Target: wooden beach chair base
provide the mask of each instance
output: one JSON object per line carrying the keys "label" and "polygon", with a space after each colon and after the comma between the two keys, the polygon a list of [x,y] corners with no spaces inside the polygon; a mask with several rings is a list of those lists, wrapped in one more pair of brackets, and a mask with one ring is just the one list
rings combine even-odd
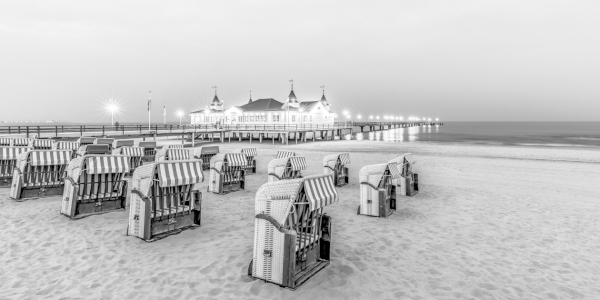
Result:
{"label": "wooden beach chair base", "polygon": [[27,187],[21,188],[18,192],[20,195],[17,200],[28,198],[39,198],[55,196],[60,196],[63,194],[64,186],[62,183],[57,185],[52,186],[36,187]]}
{"label": "wooden beach chair base", "polygon": [[[385,191],[380,190],[378,193],[379,201],[379,205],[378,210],[379,214],[378,216],[372,215],[367,215],[369,216],[386,218],[392,215],[396,210],[396,198],[395,187],[391,186],[391,190],[390,194]],[[361,215],[361,207],[359,204],[357,211],[357,215]],[[367,200],[367,203],[372,204],[372,200]]]}
{"label": "wooden beach chair base", "polygon": [[[63,211],[63,213],[72,219],[77,219],[93,215],[121,210],[125,210],[126,206],[126,196],[121,192],[115,191],[108,193],[87,193],[82,196],[79,192],[79,185],[74,182],[72,178],[67,177],[68,184],[70,187],[70,193],[66,195],[64,201],[71,202],[69,211]],[[119,191],[127,191],[127,181],[121,181],[121,186]]]}
{"label": "wooden beach chair base", "polygon": [[348,169],[349,168],[345,167],[343,168],[343,172],[338,172],[336,169],[334,176],[334,183],[336,187],[342,187],[348,184],[349,182]]}
{"label": "wooden beach chair base", "polygon": [[399,180],[401,183],[400,191],[401,195],[410,197],[414,196],[419,193],[418,184],[418,174],[412,174],[406,177],[402,176]]}

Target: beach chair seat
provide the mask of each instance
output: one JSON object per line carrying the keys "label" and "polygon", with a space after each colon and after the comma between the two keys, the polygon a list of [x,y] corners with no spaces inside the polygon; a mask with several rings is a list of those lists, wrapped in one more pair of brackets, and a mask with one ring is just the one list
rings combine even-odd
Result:
{"label": "beach chair seat", "polygon": [[33,145],[33,141],[35,140],[28,138],[15,138],[11,140],[13,141],[12,142],[11,146],[20,147],[32,147]]}
{"label": "beach chair seat", "polygon": [[80,146],[92,144],[94,144],[94,141],[97,139],[94,137],[80,137],[77,141]]}
{"label": "beach chair seat", "polygon": [[191,150],[189,149],[177,148],[164,148],[156,152],[155,161],[176,160],[190,160],[191,158]]}
{"label": "beach chair seat", "polygon": [[11,187],[14,169],[17,164],[17,160],[20,154],[34,149],[31,147],[24,147],[0,146],[0,187]]}
{"label": "beach chair seat", "polygon": [[248,269],[248,276],[274,283],[293,290],[324,268],[330,263],[330,250],[332,238],[331,225],[332,219],[324,213],[324,207],[334,203],[338,201],[338,196],[331,173],[296,179],[267,183],[260,187],[256,194],[255,203],[255,227],[253,257]]}
{"label": "beach chair seat", "polygon": [[133,174],[134,170],[138,167],[142,165],[142,159],[144,155],[144,148],[140,147],[124,146],[120,146],[117,148],[113,149],[112,154],[115,155],[124,155],[129,157],[129,162],[130,170],[129,174]]}
{"label": "beach chair seat", "polygon": [[55,141],[51,139],[34,139],[32,143],[32,147],[37,150],[51,150]]}
{"label": "beach chair seat", "polygon": [[133,175],[132,184],[131,203],[127,234],[138,237],[148,242],[163,238],[169,235],[178,233],[186,229],[197,227],[201,225],[201,205],[202,195],[199,190],[200,184],[203,180],[202,162],[198,160],[188,160],[186,161],[162,161],[149,163],[137,168]]}
{"label": "beach chair seat", "polygon": [[129,139],[131,140],[114,140],[112,144],[112,149],[116,149],[120,147],[133,147],[134,145],[134,140],[133,140]]}
{"label": "beach chair seat", "polygon": [[220,149],[219,150],[219,146],[203,146],[205,147],[201,147],[195,152],[194,157],[203,161],[203,170],[207,170],[210,169],[210,162],[213,156],[214,156],[219,153]]}
{"label": "beach chair seat", "polygon": [[77,151],[77,156],[82,156],[90,154],[101,155],[109,155],[111,152],[108,144],[87,144],[79,147]]}
{"label": "beach chair seat", "polygon": [[274,159],[269,162],[268,169],[268,182],[274,182],[280,180],[293,179],[298,178],[302,178],[301,170],[306,170],[307,166],[305,157],[292,156],[292,157]]}
{"label": "beach chair seat", "polygon": [[72,155],[72,150],[31,150],[20,154],[14,169],[10,194],[11,198],[17,200],[25,199],[35,197],[45,197],[49,196],[62,195],[64,188],[64,180],[67,166],[71,159]]}
{"label": "beach chair seat", "polygon": [[357,214],[380,217],[389,217],[396,209],[396,193],[395,186],[392,181],[400,177],[400,172],[395,163],[368,165],[362,168],[359,173],[360,187],[360,202]]}
{"label": "beach chair seat", "polygon": [[114,142],[115,142],[115,139],[111,138],[96,138],[93,143],[93,144],[98,145],[108,145],[109,149],[109,151],[112,151]]}
{"label": "beach chair seat", "polygon": [[277,159],[282,158],[286,158],[296,156],[300,156],[295,153],[296,152],[291,151],[279,150],[276,155],[276,157]]}
{"label": "beach chair seat", "polygon": [[78,156],[77,152],[79,148],[80,147],[79,142],[74,141],[56,141],[52,146],[52,150],[72,150],[72,158],[74,158]]}
{"label": "beach chair seat", "polygon": [[140,147],[144,148],[144,155],[142,159],[143,162],[153,162],[155,161],[156,151],[156,142],[139,142],[138,147]]}
{"label": "beach chair seat", "polygon": [[401,171],[400,178],[394,179],[393,183],[396,187],[396,194],[404,196],[415,196],[419,191],[418,178],[418,174],[416,173],[415,166],[417,162],[414,158],[411,153],[407,153],[392,160],[387,163],[395,163]]}
{"label": "beach chair seat", "polygon": [[325,156],[323,160],[324,170],[324,174],[333,174],[334,182],[337,187],[341,187],[347,185],[349,182],[349,173],[347,165],[349,165],[351,161],[350,158],[349,153],[342,153],[338,154],[334,154]]}
{"label": "beach chair seat", "polygon": [[61,213],[74,219],[90,215],[124,209],[127,193],[127,182],[123,178],[129,171],[129,157],[122,155],[92,155],[86,154],[86,155],[72,159],[67,168],[67,173],[64,186],[63,200],[61,209]]}
{"label": "beach chair seat", "polygon": [[212,157],[210,163],[210,167],[208,191],[218,194],[225,194],[236,191],[245,189],[245,177],[248,160],[245,153],[226,153],[224,154],[218,154]]}

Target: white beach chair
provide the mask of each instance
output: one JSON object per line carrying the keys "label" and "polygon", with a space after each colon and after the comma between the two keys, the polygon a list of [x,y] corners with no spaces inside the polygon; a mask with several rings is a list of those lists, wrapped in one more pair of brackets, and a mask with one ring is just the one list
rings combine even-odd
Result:
{"label": "white beach chair", "polygon": [[202,162],[198,160],[188,160],[186,161],[167,161],[153,162],[140,167],[133,173],[131,201],[127,234],[131,236],[135,236],[149,242],[180,232],[185,229],[201,226],[201,204],[202,196],[199,185],[203,180]]}
{"label": "white beach chair", "polygon": [[161,149],[183,149],[184,147],[184,145],[182,144],[166,144],[168,145],[163,145]]}
{"label": "white beach chair", "polygon": [[17,160],[20,154],[34,149],[31,147],[6,147],[2,146],[0,149],[0,187],[11,187],[14,169],[17,164]]}
{"label": "white beach chair", "polygon": [[321,174],[298,179],[279,181],[262,185],[256,193],[255,204],[255,226],[253,259],[248,268],[248,273],[251,277],[274,283],[294,290],[330,263],[331,223],[331,218],[324,214],[323,208],[338,201],[338,195],[331,175]]}
{"label": "white beach chair", "polygon": [[112,155],[125,155],[129,157],[130,174],[133,174],[134,170],[138,167],[142,165],[142,159],[144,155],[144,148],[140,147],[120,146],[112,150]]}
{"label": "white beach chair", "polygon": [[72,150],[31,150],[26,152],[21,153],[14,169],[10,194],[11,198],[17,200],[25,198],[42,197],[62,195],[64,188],[64,180],[66,172],[66,168],[72,157]]}
{"label": "white beach chair", "polygon": [[205,147],[201,147],[194,153],[194,157],[203,161],[203,170],[208,170],[210,167],[210,162],[213,156],[214,156],[219,153],[220,149],[219,150],[219,146],[203,146]]}
{"label": "white beach chair", "polygon": [[393,180],[393,183],[396,187],[396,194],[404,196],[413,196],[417,194],[419,190],[418,183],[418,175],[416,172],[415,165],[417,162],[413,157],[411,153],[408,153],[403,155],[388,162],[389,163],[396,163],[401,171],[401,176],[398,178]]}
{"label": "white beach chair", "polygon": [[176,160],[189,160],[192,158],[191,155],[191,150],[189,149],[177,148],[164,148],[156,152],[155,161]]}
{"label": "white beach chair", "polygon": [[277,158],[270,161],[268,167],[268,182],[274,182],[280,180],[293,179],[302,177],[301,171],[307,168],[305,157],[298,157],[294,156],[294,157],[281,158],[277,159]]}
{"label": "white beach chair", "polygon": [[133,147],[134,145],[134,140],[114,140],[112,144],[112,148],[113,150],[118,148],[121,147]]}
{"label": "white beach chair", "polygon": [[255,156],[257,156],[257,149],[255,148],[244,148],[240,149],[237,149],[230,152],[233,153],[245,153],[248,160],[248,164],[245,166],[246,174],[247,176],[251,173],[256,173],[256,161]]}
{"label": "white beach chair", "polygon": [[32,143],[32,147],[37,150],[51,150],[55,141],[51,139],[34,139]]}
{"label": "white beach chair", "polygon": [[67,175],[65,181],[61,213],[74,219],[89,215],[125,209],[127,190],[127,182],[123,179],[125,174],[129,172],[129,157],[122,155],[85,155],[71,160],[67,168]]}
{"label": "white beach chair", "polygon": [[395,163],[386,164],[368,165],[362,168],[359,173],[360,189],[360,204],[358,208],[358,214],[381,217],[387,217],[393,213],[396,209],[396,194],[395,187],[392,181],[400,177],[400,172]]}
{"label": "white beach chair", "polygon": [[94,144],[94,141],[97,139],[94,137],[81,137],[76,141],[78,142],[80,146],[92,144]]}
{"label": "white beach chair", "polygon": [[224,154],[218,154],[212,157],[210,163],[210,167],[208,191],[220,194],[225,194],[227,193],[245,189],[245,171],[248,161],[246,154],[242,153],[228,153]]}
{"label": "white beach chair", "polygon": [[350,158],[349,153],[342,153],[338,154],[334,154],[325,156],[323,160],[324,170],[324,174],[333,174],[334,182],[337,187],[341,187],[347,185],[349,182],[349,173],[347,165],[349,165],[351,161]]}

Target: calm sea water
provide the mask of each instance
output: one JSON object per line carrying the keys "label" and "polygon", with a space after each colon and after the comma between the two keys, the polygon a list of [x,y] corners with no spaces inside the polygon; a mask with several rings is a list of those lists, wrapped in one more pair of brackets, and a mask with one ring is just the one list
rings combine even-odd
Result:
{"label": "calm sea water", "polygon": [[[354,134],[353,139],[362,140],[371,140],[391,142],[441,142],[513,145],[566,146],[589,146],[600,147],[600,122],[448,122],[441,126],[433,126],[404,128],[385,131],[358,133]],[[356,127],[354,132],[361,131]]]}

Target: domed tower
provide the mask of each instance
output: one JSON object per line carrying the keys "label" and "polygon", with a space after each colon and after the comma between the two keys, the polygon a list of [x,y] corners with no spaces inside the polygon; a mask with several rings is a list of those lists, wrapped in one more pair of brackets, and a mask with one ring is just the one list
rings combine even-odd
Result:
{"label": "domed tower", "polygon": [[215,95],[209,107],[210,107],[211,110],[215,110],[222,111],[223,109],[223,102],[219,100],[217,93],[216,87],[212,87],[215,88]]}
{"label": "domed tower", "polygon": [[320,101],[327,110],[330,111],[330,105],[328,103],[326,98],[324,94],[324,90],[325,86],[321,86],[321,87],[323,91],[322,98],[321,97]]}
{"label": "domed tower", "polygon": [[291,84],[291,91],[287,99],[286,104],[290,106],[290,107],[299,108],[299,103],[293,89],[293,80],[290,80]]}

